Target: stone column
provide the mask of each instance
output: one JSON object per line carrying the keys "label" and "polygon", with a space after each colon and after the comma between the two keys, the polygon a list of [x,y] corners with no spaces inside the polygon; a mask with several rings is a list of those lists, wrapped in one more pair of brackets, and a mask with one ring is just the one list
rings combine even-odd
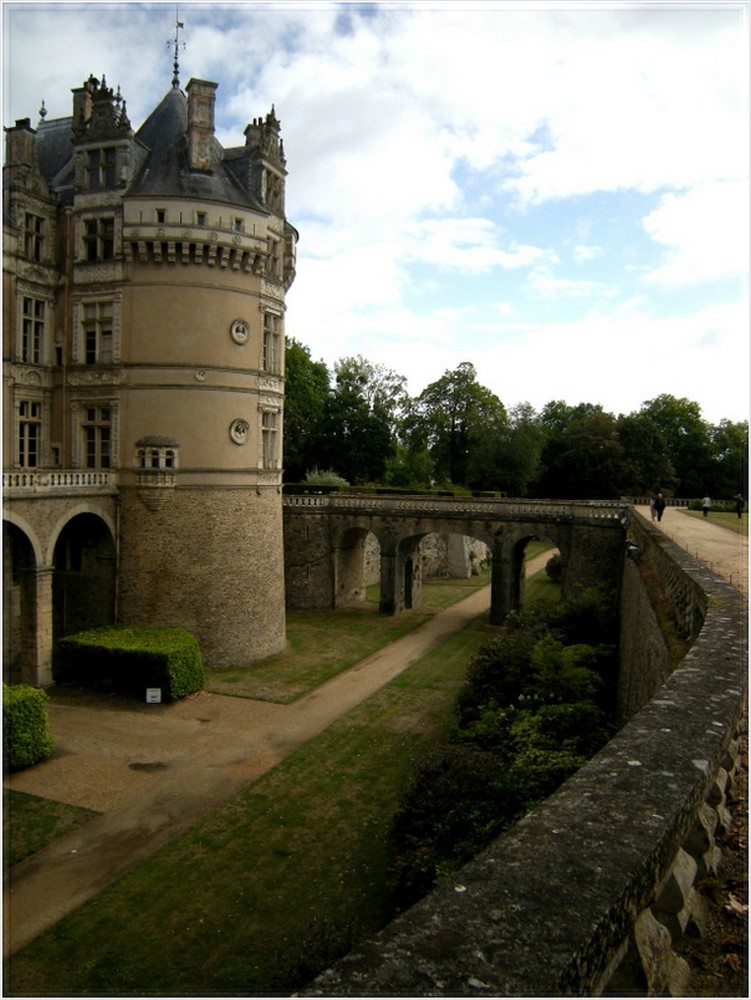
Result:
{"label": "stone column", "polygon": [[499,626],[514,607],[514,567],[513,552],[498,539],[493,550],[491,578],[491,594],[490,623]]}
{"label": "stone column", "polygon": [[54,569],[52,565],[23,571],[23,586],[25,599],[24,630],[23,683],[38,687],[52,686],[53,620],[52,584]]}
{"label": "stone column", "polygon": [[390,538],[381,540],[381,563],[379,612],[384,615],[396,615],[403,609],[403,566],[401,568],[397,542]]}

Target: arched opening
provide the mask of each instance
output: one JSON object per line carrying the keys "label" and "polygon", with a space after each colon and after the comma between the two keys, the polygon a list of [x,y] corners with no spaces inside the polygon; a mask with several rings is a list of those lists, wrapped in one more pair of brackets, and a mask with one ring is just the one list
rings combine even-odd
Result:
{"label": "arched opening", "polygon": [[358,527],[352,527],[343,532],[335,552],[335,607],[343,607],[366,601],[368,587],[377,584],[380,579],[380,549],[378,541],[373,533]]}
{"label": "arched opening", "polygon": [[33,648],[33,635],[36,627],[35,614],[35,561],[32,543],[24,532],[14,524],[3,521],[3,680],[7,683],[21,683],[36,664],[30,661]]}
{"label": "arched opening", "polygon": [[518,540],[513,549],[512,606],[520,611],[528,604],[537,600],[559,600],[561,595],[562,566],[560,560],[560,553],[553,539],[540,535],[530,535]]}
{"label": "arched opening", "polygon": [[54,549],[53,602],[53,640],[87,629],[113,623],[115,598],[115,547],[109,528],[103,520],[94,514],[87,513],[74,516],[61,531]]}

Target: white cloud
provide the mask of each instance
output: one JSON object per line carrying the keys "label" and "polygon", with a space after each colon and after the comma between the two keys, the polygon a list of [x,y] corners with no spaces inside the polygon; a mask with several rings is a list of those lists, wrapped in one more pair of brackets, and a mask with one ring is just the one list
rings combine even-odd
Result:
{"label": "white cloud", "polygon": [[719,180],[699,185],[684,193],[668,193],[662,196],[658,207],[642,220],[645,229],[652,239],[666,248],[666,259],[662,265],[646,275],[646,280],[666,288],[678,288],[737,277],[748,270],[748,239],[749,205],[748,180]]}
{"label": "white cloud", "polygon": [[[242,144],[245,123],[276,105],[288,159],[287,212],[301,233],[297,277],[288,297],[287,331],[328,361],[359,353],[408,376],[414,392],[466,359],[476,364],[480,379],[509,405],[527,399],[541,405],[553,398],[599,401],[608,409],[630,409],[663,390],[696,399],[713,419],[745,415],[748,325],[740,322],[748,293],[741,283],[729,304],[711,284],[748,270],[748,36],[737,9],[721,4],[533,4],[433,4],[237,3],[186,3],[179,6],[187,48],[179,50],[181,84],[196,76],[217,81],[217,136],[226,147]],[[71,89],[94,73],[121,87],[137,127],[171,86],[174,7],[170,4],[4,3],[4,123],[36,114],[43,97],[52,118],[71,114]],[[448,310],[423,305],[431,287],[445,295],[449,286],[456,298]],[[660,199],[646,216],[634,193]],[[422,303],[414,305],[411,273],[419,274]],[[549,324],[550,313],[561,305],[569,322]],[[690,285],[696,301],[692,311],[683,299]]]}
{"label": "white cloud", "polygon": [[574,259],[576,263],[583,263],[601,257],[604,251],[602,247],[595,245],[588,245],[580,244],[574,247],[573,253]]}

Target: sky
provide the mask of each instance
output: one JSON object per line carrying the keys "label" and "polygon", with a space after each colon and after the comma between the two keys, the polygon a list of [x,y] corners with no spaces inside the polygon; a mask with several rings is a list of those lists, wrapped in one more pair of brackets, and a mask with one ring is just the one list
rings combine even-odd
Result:
{"label": "sky", "polygon": [[71,115],[72,90],[93,74],[120,88],[136,129],[171,87],[176,22],[179,18],[179,75],[183,90],[191,77],[217,82],[216,135],[224,147],[244,145],[244,126],[275,106],[287,155],[287,217],[299,232],[297,277],[287,296],[286,332],[332,368],[339,359],[358,356],[405,377],[411,396],[466,361],[509,410],[526,402],[539,412],[550,400],[598,404],[615,415],[632,412],[663,393],[697,402],[708,423],[749,418],[749,3],[697,2],[423,2],[327,3],[289,0],[252,4],[239,1],[224,3],[3,3],[3,125],[28,117],[35,123],[43,100],[48,120]]}

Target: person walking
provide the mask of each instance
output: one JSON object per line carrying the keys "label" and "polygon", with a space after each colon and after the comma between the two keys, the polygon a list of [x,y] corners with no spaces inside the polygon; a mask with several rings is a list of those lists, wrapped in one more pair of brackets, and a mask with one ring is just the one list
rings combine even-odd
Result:
{"label": "person walking", "polygon": [[665,499],[662,493],[658,492],[654,501],[654,508],[658,522],[661,522],[663,513],[665,509],[666,503]]}
{"label": "person walking", "polygon": [[710,496],[704,496],[702,503],[703,517],[707,519],[711,506],[712,502]]}
{"label": "person walking", "polygon": [[735,507],[737,515],[739,519],[742,517],[743,507],[744,502],[742,494],[740,492],[735,495]]}
{"label": "person walking", "polygon": [[656,498],[652,497],[649,505],[651,518],[652,522],[656,520],[656,514],[655,499]]}

